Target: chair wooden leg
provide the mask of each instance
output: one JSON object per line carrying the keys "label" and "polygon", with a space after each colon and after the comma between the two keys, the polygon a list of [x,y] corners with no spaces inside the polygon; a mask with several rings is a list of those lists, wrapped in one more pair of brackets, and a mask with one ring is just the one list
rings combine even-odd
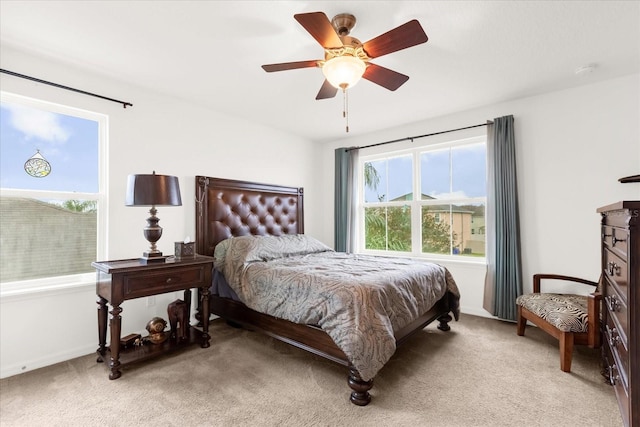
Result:
{"label": "chair wooden leg", "polygon": [[526,323],[526,319],[522,316],[522,307],[518,305],[517,310],[517,335],[520,336],[524,336]]}
{"label": "chair wooden leg", "polygon": [[561,370],[565,372],[571,372],[572,355],[574,342],[574,337],[573,333],[569,332],[564,332],[560,334],[559,341],[560,358]]}

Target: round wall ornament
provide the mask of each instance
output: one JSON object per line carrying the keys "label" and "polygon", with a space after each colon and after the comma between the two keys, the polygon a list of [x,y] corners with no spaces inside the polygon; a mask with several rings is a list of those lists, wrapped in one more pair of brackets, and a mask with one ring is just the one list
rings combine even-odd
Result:
{"label": "round wall ornament", "polygon": [[39,149],[35,154],[25,162],[24,167],[27,174],[33,177],[40,178],[45,177],[49,175],[51,171],[51,166],[49,162],[41,155]]}

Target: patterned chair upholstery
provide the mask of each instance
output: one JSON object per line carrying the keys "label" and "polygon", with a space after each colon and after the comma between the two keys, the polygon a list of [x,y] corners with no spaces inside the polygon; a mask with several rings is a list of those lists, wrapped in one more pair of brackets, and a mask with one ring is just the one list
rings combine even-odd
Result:
{"label": "patterned chair upholstery", "polygon": [[[601,295],[598,288],[598,283],[574,277],[552,274],[535,274],[533,278],[533,293],[519,296],[516,301],[518,311],[517,322],[517,335],[524,336],[526,322],[529,321],[559,340],[561,371],[570,372],[574,344],[585,345],[595,349],[601,345],[600,315],[600,307]],[[585,295],[550,293],[540,293],[542,279],[574,282],[596,287],[595,292]]]}

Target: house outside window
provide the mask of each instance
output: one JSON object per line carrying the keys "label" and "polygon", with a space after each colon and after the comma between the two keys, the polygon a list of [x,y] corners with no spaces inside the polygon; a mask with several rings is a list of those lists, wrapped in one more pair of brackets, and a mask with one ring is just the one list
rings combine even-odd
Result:
{"label": "house outside window", "polygon": [[360,178],[360,198],[358,211],[360,252],[366,252],[430,258],[451,258],[474,261],[485,260],[486,137],[482,136],[431,146],[422,146],[409,150],[360,157],[360,168],[363,172]]}
{"label": "house outside window", "polygon": [[99,114],[2,92],[0,106],[0,283],[3,291],[46,287],[90,281],[95,278],[91,262],[103,257],[106,237],[105,204],[105,161],[107,126],[107,117]]}

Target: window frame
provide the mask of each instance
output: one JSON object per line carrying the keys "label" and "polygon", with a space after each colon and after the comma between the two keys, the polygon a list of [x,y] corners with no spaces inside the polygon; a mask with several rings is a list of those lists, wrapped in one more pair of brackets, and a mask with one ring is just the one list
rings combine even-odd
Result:
{"label": "window frame", "polygon": [[[423,206],[448,204],[452,205],[461,204],[482,203],[485,207],[486,214],[487,197],[447,198],[443,199],[421,200],[421,153],[483,143],[487,147],[487,135],[479,135],[396,150],[383,151],[373,154],[358,157],[358,172],[356,176],[357,200],[355,217],[357,237],[355,235],[356,249],[358,253],[396,257],[407,257],[437,261],[455,262],[486,265],[487,261],[486,256],[487,243],[485,238],[485,257],[462,256],[450,254],[422,253],[422,238],[421,215]],[[365,203],[364,184],[364,164],[369,162],[401,156],[411,154],[413,161],[413,195],[412,200],[377,202],[371,202]],[[411,240],[412,250],[407,252],[367,249],[365,246],[366,242],[365,227],[365,209],[373,207],[401,207],[409,206],[411,210]],[[488,174],[488,169],[484,172]]]}
{"label": "window frame", "polygon": [[[96,222],[97,233],[96,240],[96,252],[97,260],[106,258],[107,253],[108,209],[108,178],[107,174],[108,160],[108,130],[109,120],[106,114],[91,111],[3,91],[0,91],[0,102],[12,103],[55,113],[94,121],[98,123],[98,193],[92,193],[65,191],[47,191],[11,188],[0,188],[0,196],[5,197],[15,196],[42,199],[53,199],[64,200],[71,199],[96,200]],[[6,296],[68,288],[73,288],[95,282],[95,272],[89,271],[85,273],[3,282],[0,286],[0,296]]]}

